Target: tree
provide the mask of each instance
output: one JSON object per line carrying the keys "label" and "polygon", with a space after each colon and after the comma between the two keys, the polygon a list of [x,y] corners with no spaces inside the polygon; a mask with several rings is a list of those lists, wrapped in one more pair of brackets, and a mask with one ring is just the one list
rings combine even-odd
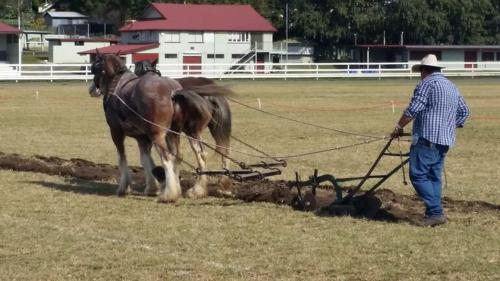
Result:
{"label": "tree", "polygon": [[[478,0],[474,1],[464,0],[186,0],[98,0],[72,0],[72,9],[99,19],[112,20],[116,27],[122,26],[126,19],[138,19],[150,2],[189,3],[231,3],[250,4],[279,30],[274,35],[276,40],[284,39],[286,31],[285,12],[286,3],[289,3],[289,37],[307,40],[316,43],[317,57],[323,59],[340,58],[339,52],[353,46],[356,37],[358,44],[382,44],[385,38],[386,44],[500,44],[500,0]],[[12,4],[17,0],[0,0],[0,13],[17,15],[16,8],[12,11]],[[402,31],[404,35],[404,42],[400,42]]]}

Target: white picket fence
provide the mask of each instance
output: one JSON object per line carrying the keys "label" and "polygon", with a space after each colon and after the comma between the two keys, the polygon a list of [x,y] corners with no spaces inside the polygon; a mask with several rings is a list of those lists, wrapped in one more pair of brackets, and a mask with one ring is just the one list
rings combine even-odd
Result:
{"label": "white picket fence", "polygon": [[[157,65],[163,76],[175,78],[189,76],[202,76],[215,79],[267,79],[271,78],[280,79],[307,78],[311,79],[332,78],[382,78],[405,77],[410,78],[419,76],[419,74],[411,71],[412,63],[315,63],[311,64],[295,63],[283,64],[270,63],[266,64],[243,64],[236,70],[229,70],[234,65],[224,64],[192,64],[188,65],[174,64]],[[91,80],[90,64],[0,64],[0,80],[11,80],[15,81],[32,80],[52,81],[59,80]],[[500,76],[500,62],[481,62],[465,64],[461,62],[447,62],[442,64],[446,67],[443,71],[446,76],[453,77],[461,76],[468,77]],[[128,65],[129,69],[133,71],[133,65]]]}

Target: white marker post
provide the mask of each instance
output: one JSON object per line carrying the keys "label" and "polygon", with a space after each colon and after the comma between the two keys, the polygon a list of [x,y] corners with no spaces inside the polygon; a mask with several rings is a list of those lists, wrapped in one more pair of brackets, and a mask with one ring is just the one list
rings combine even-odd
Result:
{"label": "white marker post", "polygon": [[261,109],[261,102],[260,98],[257,98],[258,108]]}

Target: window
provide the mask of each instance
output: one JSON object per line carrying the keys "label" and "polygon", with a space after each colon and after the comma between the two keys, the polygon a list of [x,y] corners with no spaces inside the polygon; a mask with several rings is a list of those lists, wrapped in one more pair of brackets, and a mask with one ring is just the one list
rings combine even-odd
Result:
{"label": "window", "polygon": [[180,42],[180,34],[177,32],[168,32],[164,33],[165,42],[170,43],[176,43]]}
{"label": "window", "polygon": [[[224,54],[215,54],[215,58],[218,59],[224,59]],[[210,59],[214,59],[214,54],[207,54],[207,58]]]}
{"label": "window", "polygon": [[18,42],[18,36],[10,34],[8,34],[7,37],[7,43],[10,44],[17,44]]}
{"label": "window", "polygon": [[232,59],[239,59],[243,57],[245,55],[243,54],[232,54]]}
{"label": "window", "polygon": [[74,44],[76,46],[84,46],[84,41],[75,41]]}
{"label": "window", "polygon": [[494,61],[494,52],[482,52],[481,57],[481,61]]}
{"label": "window", "polygon": [[165,54],[165,59],[177,59],[177,54]]}
{"label": "window", "polygon": [[132,39],[138,41],[145,41],[147,37],[146,33],[144,32],[137,32],[132,35]]}
{"label": "window", "polygon": [[249,42],[250,38],[250,33],[246,32],[239,32],[237,33],[228,33],[228,42]]}
{"label": "window", "polygon": [[190,34],[189,32],[188,42],[191,43],[203,43],[203,33],[201,32],[191,32]]}

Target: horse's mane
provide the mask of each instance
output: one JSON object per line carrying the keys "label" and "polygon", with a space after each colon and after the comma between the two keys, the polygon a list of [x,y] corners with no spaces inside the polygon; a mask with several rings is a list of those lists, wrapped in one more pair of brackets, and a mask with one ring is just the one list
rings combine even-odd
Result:
{"label": "horse's mane", "polygon": [[104,67],[107,74],[107,75],[111,77],[125,72],[129,71],[126,66],[122,59],[117,55],[113,54],[107,54],[109,55],[105,55],[104,60],[105,60]]}

